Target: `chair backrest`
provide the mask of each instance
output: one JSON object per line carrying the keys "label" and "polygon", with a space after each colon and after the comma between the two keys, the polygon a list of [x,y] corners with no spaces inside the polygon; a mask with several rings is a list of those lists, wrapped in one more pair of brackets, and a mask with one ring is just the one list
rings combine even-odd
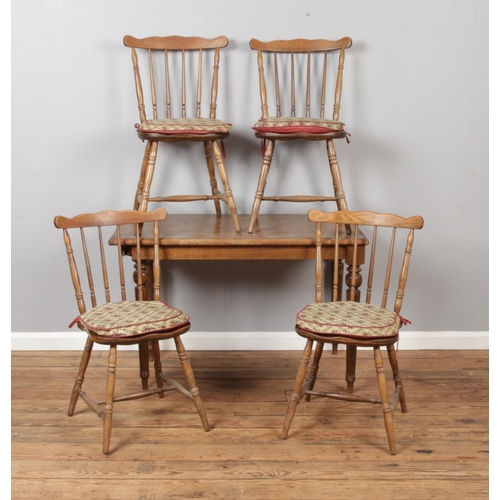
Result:
{"label": "chair backrest", "polygon": [[[341,257],[338,246],[346,240],[352,242],[352,250],[350,267],[346,276],[346,300],[355,300],[357,294],[361,293],[360,300],[369,303],[376,300],[380,300],[379,306],[388,309],[387,305],[390,298],[394,299],[394,310],[398,315],[401,310],[408,274],[415,229],[423,228],[423,218],[419,216],[405,218],[392,214],[386,214],[369,211],[339,211],[328,213],[313,209],[308,214],[308,219],[317,224],[316,237],[316,302],[323,302],[322,268],[323,264],[322,250],[325,239],[324,224],[333,224],[334,231],[327,237],[335,239],[334,256],[333,301],[341,300],[340,292],[342,287],[339,276],[339,261]],[[351,226],[351,234],[347,235],[345,231],[345,225]],[[362,280],[360,273],[363,265]]]}
{"label": "chair backrest", "polygon": [[[127,299],[127,287],[129,292],[133,283],[132,276],[136,274],[136,300],[146,300],[150,292],[155,300],[160,300],[159,226],[159,222],[167,218],[167,212],[163,207],[149,212],[140,212],[131,210],[119,211],[105,211],[83,214],[71,218],[56,216],[53,224],[62,231],[74,290],[80,314],[103,303],[116,302],[135,299]],[[133,272],[131,259],[125,256],[122,250],[122,243],[125,237],[126,232],[127,245],[134,245],[136,252],[135,258],[137,273]],[[153,260],[153,283],[148,283],[142,272],[142,263]],[[147,238],[154,240],[148,242],[148,256],[141,244],[141,238]],[[152,234],[148,231],[152,224]]]}
{"label": "chair backrest", "polygon": [[[154,36],[140,39],[128,35],[124,37],[124,45],[131,48],[139,113],[141,123],[147,119],[182,118],[190,117],[216,119],[220,49],[227,46],[229,40],[225,36],[209,39],[198,37],[169,36],[163,37]],[[142,82],[144,76],[149,79],[150,99],[146,99]],[[210,101],[206,100],[207,105],[203,107],[202,98],[204,88],[210,93]],[[143,68],[142,74],[139,68]]]}
{"label": "chair backrest", "polygon": [[[351,38],[346,37],[334,41],[319,39],[310,39],[277,40],[265,42],[254,39],[250,41],[250,48],[257,51],[262,117],[269,117],[268,92],[266,84],[266,67],[271,75],[267,81],[271,81],[274,87],[274,92],[276,112],[274,116],[315,118],[339,120],[345,54],[345,50],[351,46],[352,42]],[[290,107],[289,115],[282,104],[285,95],[289,95]],[[325,107],[333,102],[333,112],[331,116],[325,116]]]}

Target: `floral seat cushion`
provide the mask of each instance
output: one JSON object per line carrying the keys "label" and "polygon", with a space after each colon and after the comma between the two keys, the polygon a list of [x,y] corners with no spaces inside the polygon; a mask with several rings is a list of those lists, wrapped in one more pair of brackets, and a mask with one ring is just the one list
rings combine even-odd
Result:
{"label": "floral seat cushion", "polygon": [[352,338],[385,338],[397,335],[401,324],[401,319],[399,315],[386,309],[381,308],[374,305],[349,301],[325,303],[313,303],[308,305],[297,314],[297,325],[303,329],[318,334],[344,336]]}
{"label": "floral seat cushion", "polygon": [[298,133],[305,132],[318,134],[344,131],[344,125],[343,123],[331,120],[306,118],[280,117],[269,117],[260,119],[252,128],[255,130],[260,132],[281,133],[285,134],[290,133]]}
{"label": "floral seat cushion", "polygon": [[160,301],[122,301],[124,302],[109,303],[98,306],[84,313],[75,320],[89,330],[106,337],[130,337],[150,333],[166,331],[189,324],[190,318],[180,310],[169,306]]}
{"label": "floral seat cushion", "polygon": [[198,134],[229,133],[232,124],[220,120],[205,118],[176,118],[174,119],[159,119],[147,120],[140,124],[135,125],[138,132],[144,133],[169,134]]}

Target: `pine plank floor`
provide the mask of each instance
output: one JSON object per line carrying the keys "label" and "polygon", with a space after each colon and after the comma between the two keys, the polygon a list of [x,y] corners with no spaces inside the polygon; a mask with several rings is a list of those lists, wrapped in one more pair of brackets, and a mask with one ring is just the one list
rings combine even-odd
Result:
{"label": "pine plank floor", "polygon": [[[318,398],[299,404],[287,441],[278,438],[301,353],[297,351],[197,351],[189,353],[211,426],[210,432],[204,432],[193,404],[178,393],[167,393],[163,399],[153,397],[115,404],[110,456],[102,455],[102,422],[80,399],[74,417],[66,417],[67,404],[81,353],[73,351],[14,351],[11,357],[11,491],[13,499],[83,499],[152,500],[184,498],[219,499],[347,499],[351,500],[394,499],[484,499],[489,497],[489,351],[398,351],[409,411],[394,413],[398,455],[389,455],[380,406],[363,403],[350,403]],[[335,356],[325,351],[316,388],[344,390],[345,350]],[[140,388],[137,357],[134,351],[119,351],[116,393]],[[371,351],[359,351],[355,392],[378,395]],[[103,396],[107,351],[94,351],[85,380],[86,391],[95,396]],[[183,382],[183,374],[175,354],[169,351],[162,354],[164,372]]]}

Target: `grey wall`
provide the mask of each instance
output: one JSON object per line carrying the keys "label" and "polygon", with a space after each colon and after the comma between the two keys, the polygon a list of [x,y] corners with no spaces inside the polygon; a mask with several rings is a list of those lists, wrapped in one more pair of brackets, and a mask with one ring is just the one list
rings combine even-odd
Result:
{"label": "grey wall", "polygon": [[[138,36],[179,34],[212,37],[225,33],[231,43],[222,55],[218,116],[233,123],[232,136],[225,142],[230,179],[240,214],[250,212],[260,166],[260,144],[249,127],[259,118],[260,106],[255,55],[248,47],[249,38],[353,38],[353,47],[347,53],[341,118],[351,134],[351,143],[338,142],[338,154],[350,208],[424,216],[426,226],[417,236],[405,312],[415,331],[488,331],[488,4],[487,0],[422,0],[418,2],[395,0],[222,1],[117,0],[76,2],[67,0],[19,0],[12,3],[12,332],[63,332],[76,311],[70,288],[61,236],[52,225],[54,215],[131,207],[144,147],[132,128],[138,120],[129,50],[121,44],[124,34]],[[195,262],[164,265],[168,302],[185,309],[192,317],[194,331],[291,331],[295,312],[313,298],[312,262]],[[280,189],[286,193],[299,184],[306,191],[330,182],[324,148],[313,144],[276,154],[275,159],[285,177]],[[186,157],[175,176],[160,167],[158,179],[175,184],[172,189],[199,181],[194,157]],[[169,213],[212,211],[211,203],[166,205]],[[262,212],[306,212],[304,204],[263,204]],[[301,163],[306,153],[311,160],[307,173]],[[275,177],[269,177],[268,191],[277,185]]]}

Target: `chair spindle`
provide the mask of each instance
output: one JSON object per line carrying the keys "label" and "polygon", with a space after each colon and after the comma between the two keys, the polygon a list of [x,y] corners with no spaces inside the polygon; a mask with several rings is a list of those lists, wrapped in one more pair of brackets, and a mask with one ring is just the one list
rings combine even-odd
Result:
{"label": "chair spindle", "polygon": [[156,87],[152,53],[151,49],[148,49],[148,56],[150,76],[151,91],[151,95],[153,115],[153,119],[158,119],[158,113],[156,95]]}

